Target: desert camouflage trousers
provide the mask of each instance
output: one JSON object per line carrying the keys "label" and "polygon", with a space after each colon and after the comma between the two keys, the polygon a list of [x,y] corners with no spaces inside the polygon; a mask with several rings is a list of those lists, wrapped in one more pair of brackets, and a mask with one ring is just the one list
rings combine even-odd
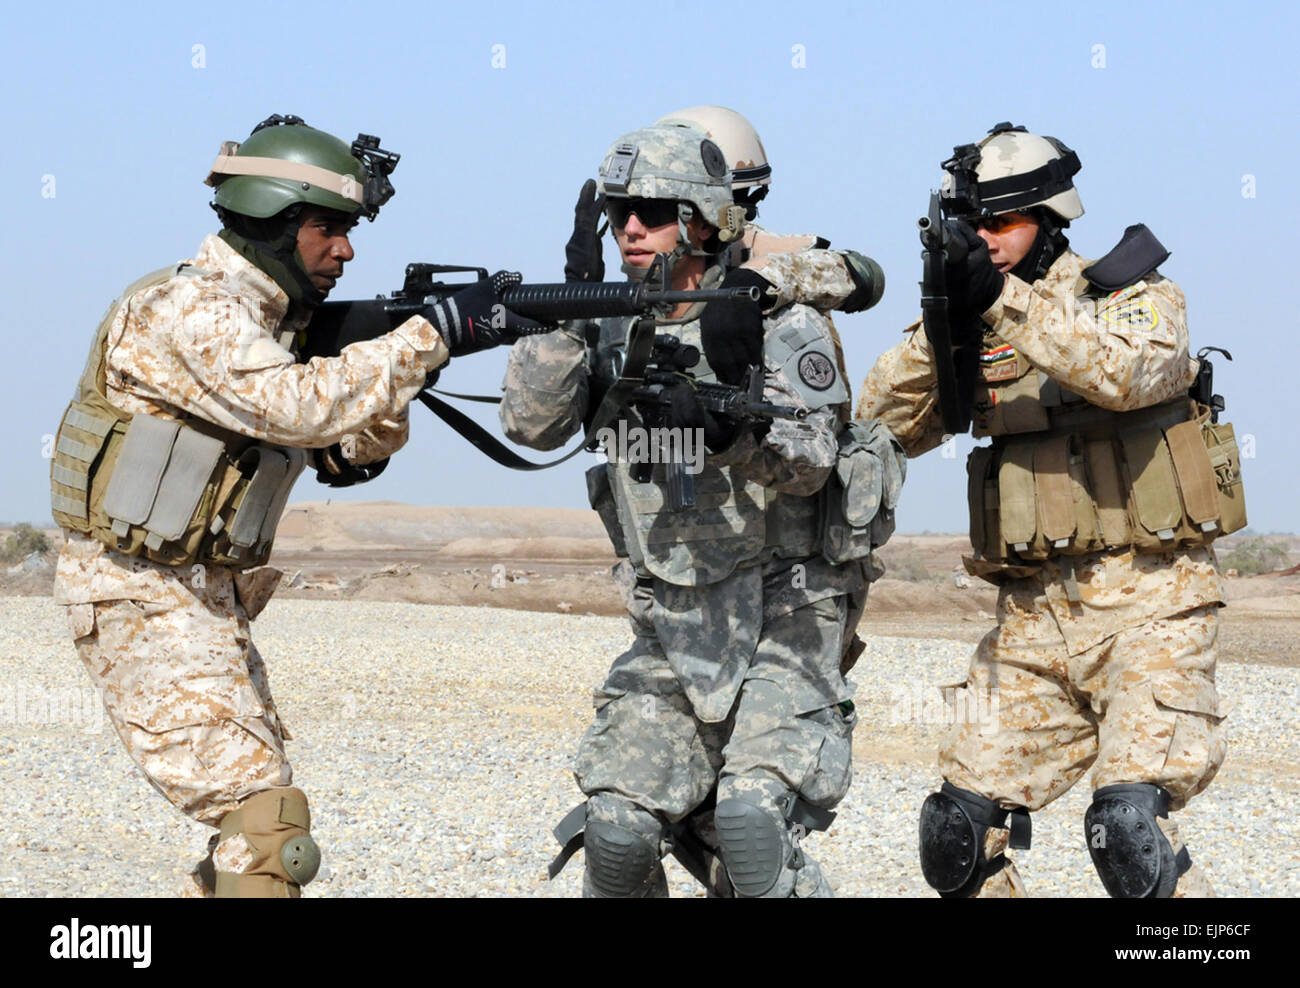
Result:
{"label": "desert camouflage trousers", "polygon": [[[998,605],[998,625],[978,645],[965,683],[951,689],[949,697],[959,714],[940,751],[939,768],[946,781],[1009,807],[1040,809],[1070,789],[1091,768],[1093,790],[1116,783],[1153,783],[1169,791],[1171,810],[1177,810],[1209,784],[1225,758],[1226,745],[1215,682],[1218,622],[1217,605],[1197,607],[1124,630],[1071,655],[1038,580],[1032,578],[1011,581],[1003,586]],[[1012,864],[985,883],[981,896],[1024,894],[1024,886]],[[1177,894],[1212,894],[1202,871],[1195,863],[1179,882]],[[990,830],[985,854],[991,859],[1005,847],[1007,830]],[[1177,854],[1183,846],[1175,824],[1166,818],[1158,821]]]}
{"label": "desert camouflage trousers", "polygon": [[110,600],[68,605],[68,616],[77,651],[94,685],[101,690],[106,710],[129,755],[156,789],[186,815],[213,826],[255,792],[292,785],[292,771],[284,750],[285,733],[272,699],[263,662],[250,637],[249,621],[229,570],[210,565],[200,587],[179,579],[171,582],[172,599],[160,602]]}
{"label": "desert camouflage trousers", "polygon": [[[793,792],[814,806],[828,810],[843,798],[851,781],[851,736],[857,716],[848,702],[797,715],[794,695],[806,695],[797,680],[815,670],[839,670],[848,601],[843,594],[811,603],[764,623],[760,640],[729,716],[717,723],[699,720],[652,627],[646,610],[631,607],[629,613],[638,636],[630,649],[615,660],[606,683],[594,693],[595,720],[580,744],[575,767],[576,782],[589,799],[587,816],[634,831],[655,847],[663,841],[668,824],[677,824],[697,809],[716,786],[718,802],[734,797],[759,806],[785,828],[785,802]],[[775,894],[829,894],[830,889],[814,860],[800,848],[802,866],[790,877],[793,887],[779,883]],[[661,892],[667,887],[656,877]]]}

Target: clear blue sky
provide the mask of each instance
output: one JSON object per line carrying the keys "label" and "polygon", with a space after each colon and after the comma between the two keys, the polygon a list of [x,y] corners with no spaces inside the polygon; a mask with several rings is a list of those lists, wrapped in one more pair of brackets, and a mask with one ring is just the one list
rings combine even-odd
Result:
{"label": "clear blue sky", "polygon": [[[1078,151],[1084,168],[1075,179],[1088,213],[1071,228],[1073,245],[1087,257],[1105,253],[1129,223],[1146,222],[1174,253],[1162,270],[1186,290],[1193,346],[1225,345],[1237,360],[1218,368],[1237,434],[1251,436],[1245,468],[1249,514],[1254,529],[1294,531],[1300,382],[1294,291],[1299,243],[1294,178],[1300,153],[1295,46],[1300,20],[1291,4],[1029,4],[811,5],[662,3],[624,5],[218,4],[16,6],[9,11],[0,45],[7,151],[0,159],[6,235],[0,248],[5,359],[0,422],[7,462],[0,519],[49,522],[44,436],[54,432],[104,307],[140,274],[191,254],[215,224],[203,179],[222,139],[241,139],[270,112],[293,113],[348,140],[365,130],[402,154],[395,199],[354,237],[357,255],[334,296],[359,297],[396,289],[407,261],[424,260],[518,269],[531,281],[560,280],[575,195],[615,137],[682,105],[731,105],[755,121],[774,167],[773,193],[761,208],[764,225],[781,232],[815,232],[876,257],[889,275],[885,299],[870,313],[837,317],[855,384],[918,311],[919,247],[914,227],[947,154],[1005,118],[1062,139]],[[410,444],[379,481],[339,494],[301,480],[294,499],[363,498],[423,504],[585,506],[584,456],[554,471],[525,475],[499,468],[417,407]],[[899,530],[961,531],[965,529],[965,439],[952,459],[933,453],[911,463]],[[459,361],[442,379],[451,390],[498,390],[506,353],[497,351]]]}

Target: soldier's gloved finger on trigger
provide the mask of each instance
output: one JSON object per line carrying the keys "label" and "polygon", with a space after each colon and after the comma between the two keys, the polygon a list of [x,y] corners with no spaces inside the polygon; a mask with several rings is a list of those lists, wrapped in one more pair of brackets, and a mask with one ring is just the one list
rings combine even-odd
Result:
{"label": "soldier's gloved finger on trigger", "polygon": [[513,312],[502,302],[502,292],[523,282],[519,272],[499,271],[490,277],[479,281],[426,308],[424,315],[433,324],[445,341],[453,357],[465,355],[516,341],[519,337],[547,331],[551,327]]}
{"label": "soldier's gloved finger on trigger", "polygon": [[566,246],[565,282],[598,282],[604,279],[604,267],[601,234],[605,208],[605,196],[597,193],[597,184],[594,179],[588,179],[583,185],[574,210],[575,217],[573,233]]}
{"label": "soldier's gloved finger on trigger", "polygon": [[680,429],[702,430],[705,446],[713,452],[718,452],[729,446],[736,439],[738,424],[723,416],[715,416],[702,405],[692,385],[686,381],[674,387],[670,394],[669,426]]}
{"label": "soldier's gloved finger on trigger", "polygon": [[[734,386],[742,384],[748,366],[762,366],[764,332],[763,325],[763,302],[741,301],[715,301],[707,304],[700,318],[700,330],[705,359],[720,382]],[[775,290],[772,284],[753,270],[741,268],[730,271],[721,282],[721,288],[759,288],[761,298],[768,299]]]}

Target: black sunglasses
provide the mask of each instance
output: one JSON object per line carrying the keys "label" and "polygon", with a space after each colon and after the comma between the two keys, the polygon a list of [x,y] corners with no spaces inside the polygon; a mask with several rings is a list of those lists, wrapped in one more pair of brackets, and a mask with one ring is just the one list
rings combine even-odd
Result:
{"label": "black sunglasses", "polygon": [[649,228],[659,227],[678,219],[678,205],[676,200],[668,199],[628,198],[608,198],[606,202],[606,212],[611,224],[620,229],[626,226],[627,220],[632,213],[636,214],[643,225]]}

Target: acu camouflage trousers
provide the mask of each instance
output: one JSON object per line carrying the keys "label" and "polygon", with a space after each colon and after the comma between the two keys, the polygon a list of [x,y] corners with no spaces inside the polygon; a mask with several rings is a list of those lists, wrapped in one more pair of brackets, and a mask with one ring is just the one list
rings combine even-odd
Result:
{"label": "acu camouflage trousers", "polygon": [[[850,702],[802,711],[794,697],[806,695],[809,678],[838,682],[848,596],[829,596],[764,622],[758,644],[728,716],[714,724],[700,720],[655,631],[650,590],[639,586],[629,601],[629,612],[637,637],[632,646],[615,660],[605,684],[594,693],[595,720],[580,744],[575,769],[578,785],[589,798],[588,818],[628,828],[658,847],[668,823],[678,823],[698,808],[716,785],[718,801],[742,797],[784,822],[784,800],[793,792],[815,807],[830,809],[843,798],[851,781],[851,735],[857,719]],[[798,873],[797,896],[830,892],[815,862],[801,850],[806,865]]]}

